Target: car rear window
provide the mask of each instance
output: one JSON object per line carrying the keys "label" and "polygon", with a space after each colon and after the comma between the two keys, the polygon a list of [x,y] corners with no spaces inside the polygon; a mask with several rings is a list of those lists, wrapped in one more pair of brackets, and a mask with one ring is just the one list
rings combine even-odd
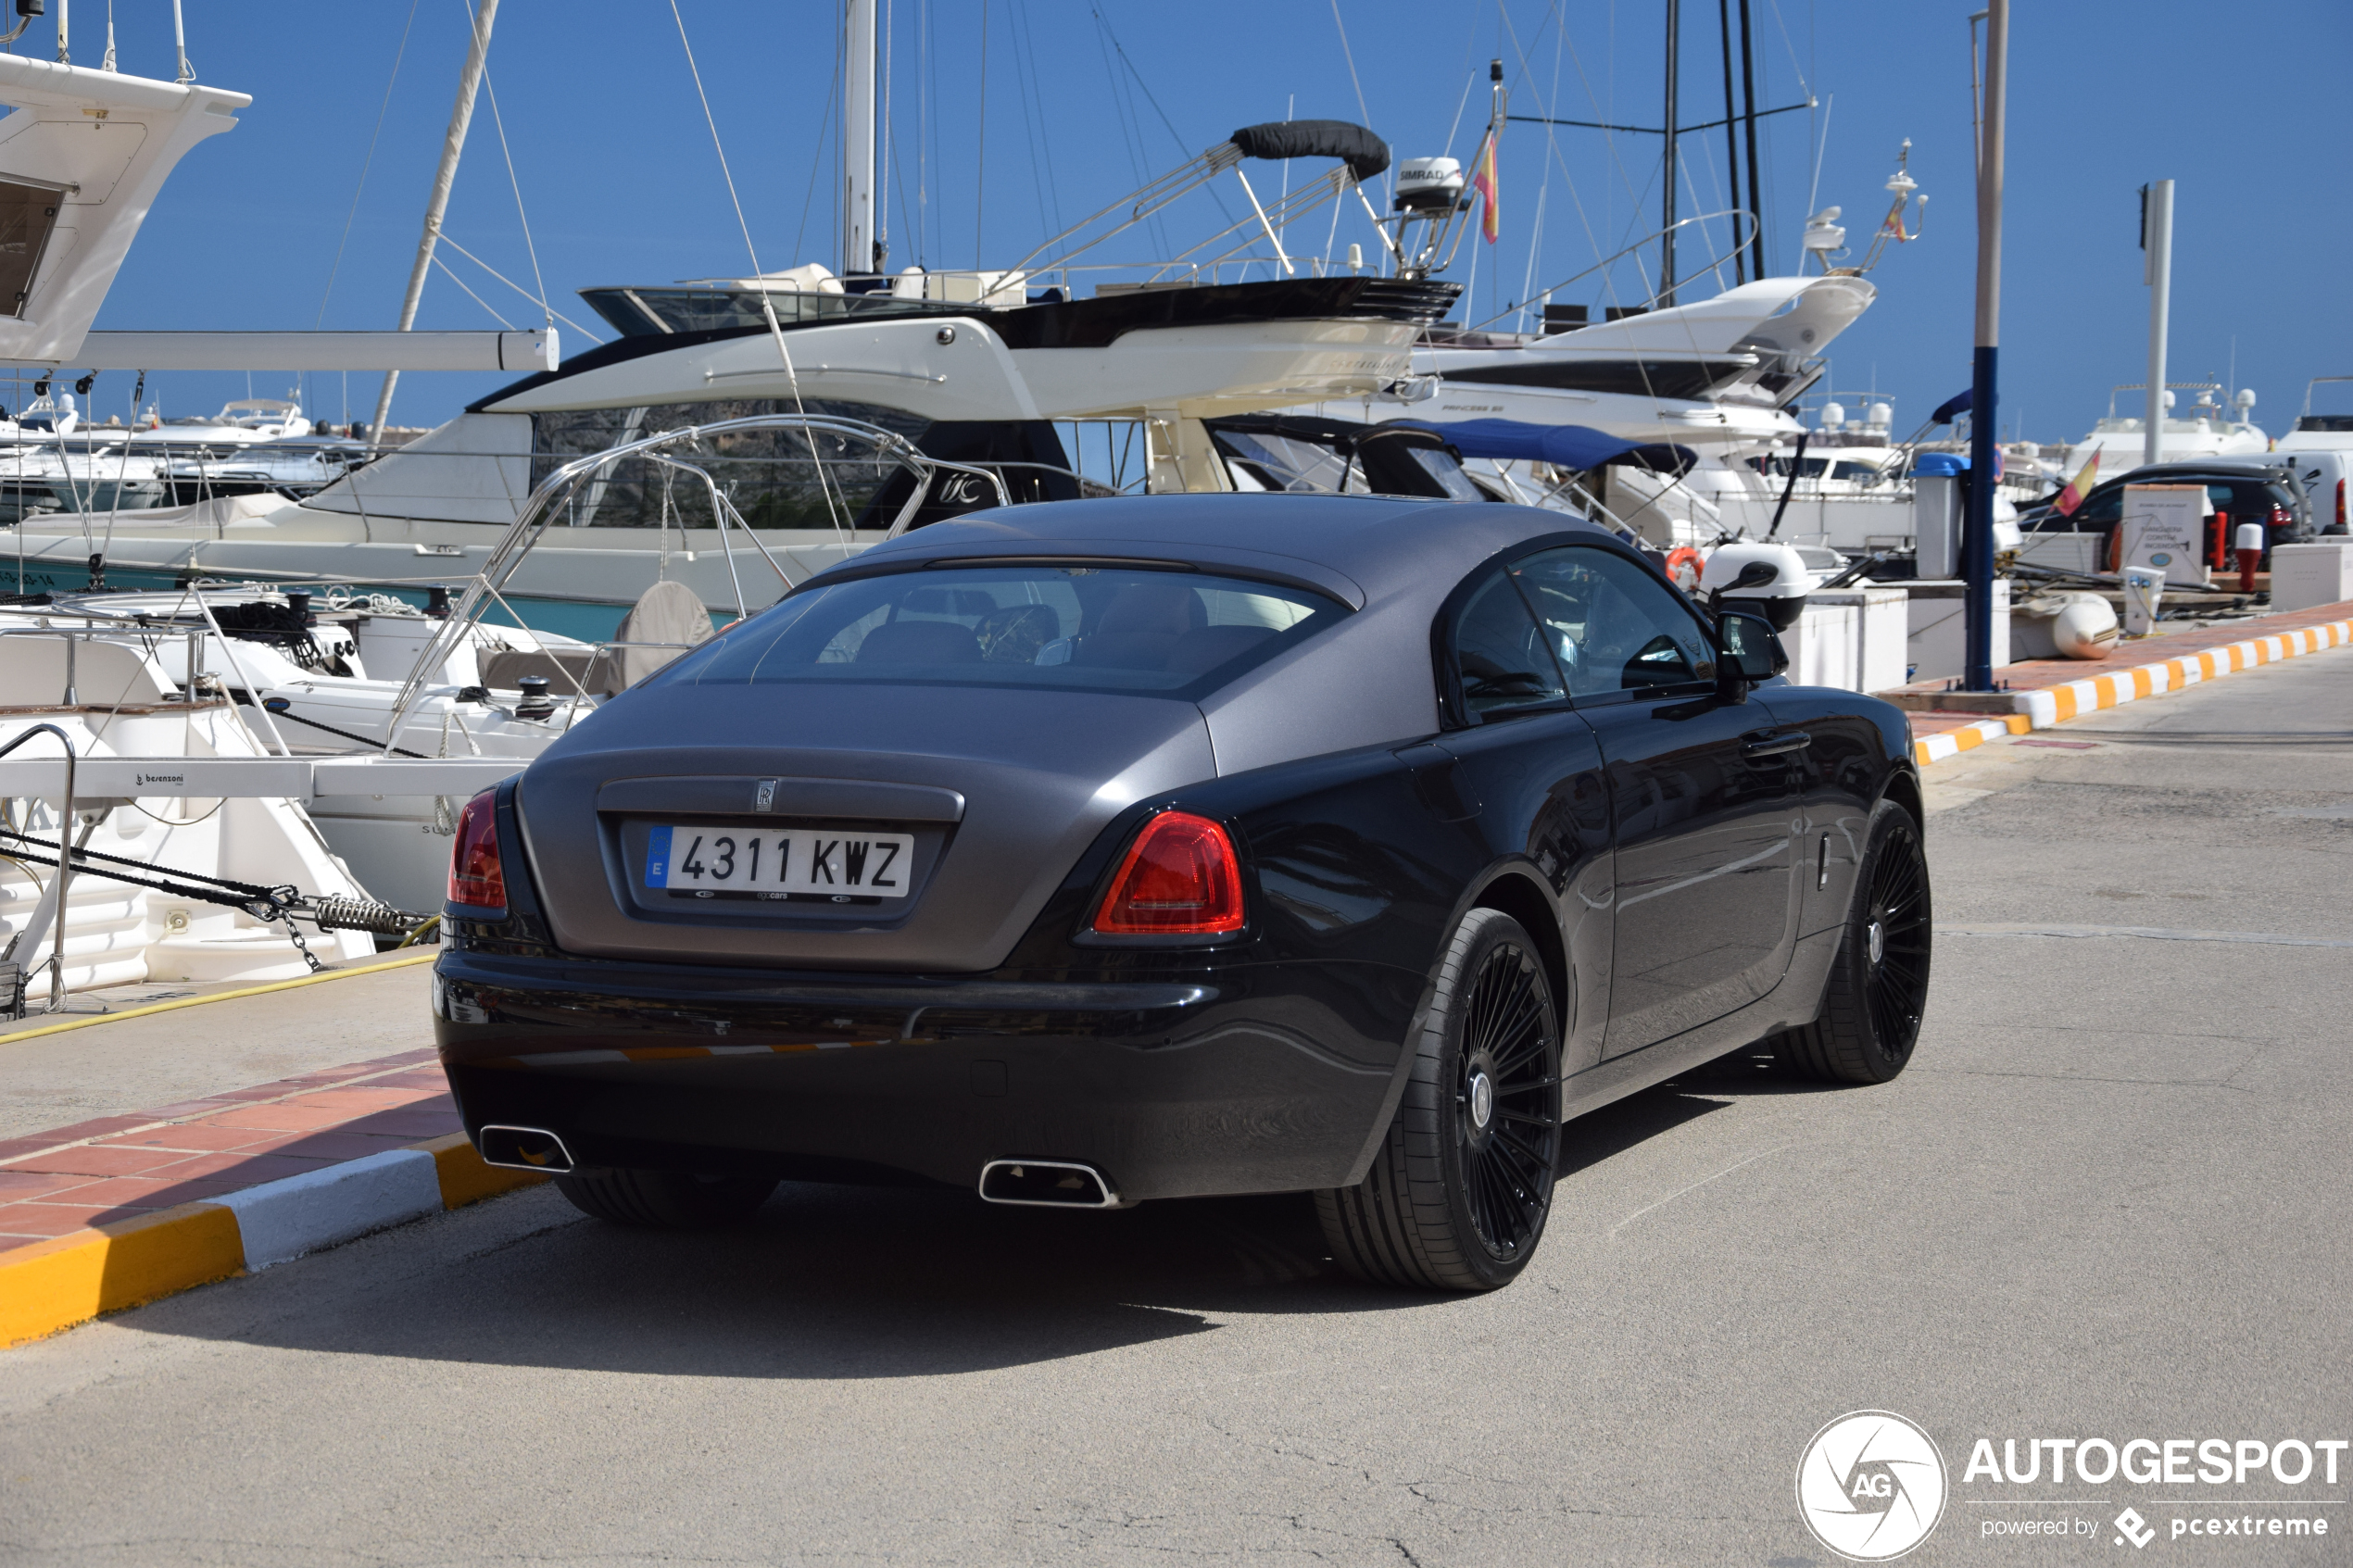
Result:
{"label": "car rear window", "polygon": [[1321,595],[1288,584],[1107,561],[1099,565],[1026,563],[912,570],[849,580],[801,591],[661,672],[658,684],[739,684],[839,683],[994,685],[1198,697],[1346,616],[1347,608]]}

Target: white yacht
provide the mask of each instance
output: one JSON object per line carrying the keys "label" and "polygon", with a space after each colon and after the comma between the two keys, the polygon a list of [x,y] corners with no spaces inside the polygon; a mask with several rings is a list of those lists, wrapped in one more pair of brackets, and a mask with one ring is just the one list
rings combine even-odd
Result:
{"label": "white yacht", "polygon": [[[2219,383],[2170,383],[2162,398],[2167,412],[2159,440],[2158,461],[2173,462],[2212,458],[2258,456],[2271,449],[2271,438],[2252,420],[2256,396],[2250,388],[2231,395],[2228,409],[2220,401],[2227,390]],[[2101,458],[2100,474],[2110,477],[2144,464],[2145,450],[2145,418],[2117,415],[2117,398],[2120,394],[2135,394],[2145,404],[2145,383],[2113,387],[2107,415],[2096,421],[2093,430],[2070,448],[2062,466],[2069,475],[2080,470],[2096,451]],[[2196,394],[2186,417],[2172,417],[2180,390]]]}
{"label": "white yacht", "polygon": [[[1762,249],[1744,242],[1676,280],[1673,245],[1714,219],[1755,222],[1747,210],[1678,219],[1670,198],[1663,227],[1544,294],[1540,332],[1434,328],[1416,349],[1412,382],[1321,411],[1345,419],[1410,420],[1446,434],[1469,458],[1489,458],[1506,480],[1517,473],[1536,480],[1540,493],[1567,486],[1585,507],[1632,528],[1659,548],[1706,547],[1726,537],[1765,535],[1780,518],[1780,536],[1849,549],[1909,543],[1909,491],[1899,520],[1885,505],[1900,486],[1879,487],[1864,473],[1828,482],[1801,474],[1797,487],[1818,513],[1787,526],[1788,461],[1812,462],[1794,448],[1809,433],[1793,407],[1826,373],[1828,345],[1872,305],[1878,290],[1866,277],[1893,240],[1919,237],[1905,222],[1918,188],[1905,169],[1909,143],[1886,187],[1893,202],[1856,265],[1838,264],[1848,253],[1838,207],[1820,210],[1806,226],[1805,253],[1818,270],[1762,277]],[[1655,246],[1661,268],[1636,304],[1614,304],[1613,270]],[[1554,297],[1581,283],[1604,303],[1566,304]],[[1857,500],[1853,518],[1836,503]]]}

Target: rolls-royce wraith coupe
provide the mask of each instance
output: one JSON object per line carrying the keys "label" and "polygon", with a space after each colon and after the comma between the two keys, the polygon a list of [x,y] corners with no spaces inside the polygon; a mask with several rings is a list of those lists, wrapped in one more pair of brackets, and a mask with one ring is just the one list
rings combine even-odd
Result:
{"label": "rolls-royce wraith coupe", "polygon": [[1336,1261],[1367,1280],[1416,1288],[1490,1289],[1512,1280],[1540,1242],[1573,1118],[1710,1060],[1768,1040],[1790,1069],[1831,1082],[1884,1083],[1912,1053],[1928,986],[1931,912],[1918,777],[1902,713],[1865,695],[1791,684],[1772,623],[1735,602],[1697,605],[1613,533],[1554,511],[1359,495],[1116,497],[984,511],[908,533],[817,575],[619,697],[461,815],[434,990],[438,1046],[469,1129],[486,1160],[550,1172],[583,1210],[622,1223],[695,1227],[748,1216],[781,1180],[942,1182],[1001,1202],[1104,1208],[1198,1195],[1312,1193]]}

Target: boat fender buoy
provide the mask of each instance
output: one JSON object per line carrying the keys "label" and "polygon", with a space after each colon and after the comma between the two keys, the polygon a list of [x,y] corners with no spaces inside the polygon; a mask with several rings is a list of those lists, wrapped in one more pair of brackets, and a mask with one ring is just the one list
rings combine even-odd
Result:
{"label": "boat fender buoy", "polygon": [[1690,546],[1678,546],[1667,553],[1665,563],[1665,571],[1670,579],[1688,595],[1696,595],[1704,567],[1704,558],[1698,550]]}

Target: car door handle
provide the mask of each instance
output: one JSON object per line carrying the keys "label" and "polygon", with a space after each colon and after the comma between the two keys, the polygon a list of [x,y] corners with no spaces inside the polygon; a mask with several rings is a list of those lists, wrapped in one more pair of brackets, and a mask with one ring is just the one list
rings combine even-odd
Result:
{"label": "car door handle", "polygon": [[1791,732],[1746,741],[1742,748],[1744,758],[1755,759],[1800,751],[1811,746],[1811,735],[1804,732]]}

